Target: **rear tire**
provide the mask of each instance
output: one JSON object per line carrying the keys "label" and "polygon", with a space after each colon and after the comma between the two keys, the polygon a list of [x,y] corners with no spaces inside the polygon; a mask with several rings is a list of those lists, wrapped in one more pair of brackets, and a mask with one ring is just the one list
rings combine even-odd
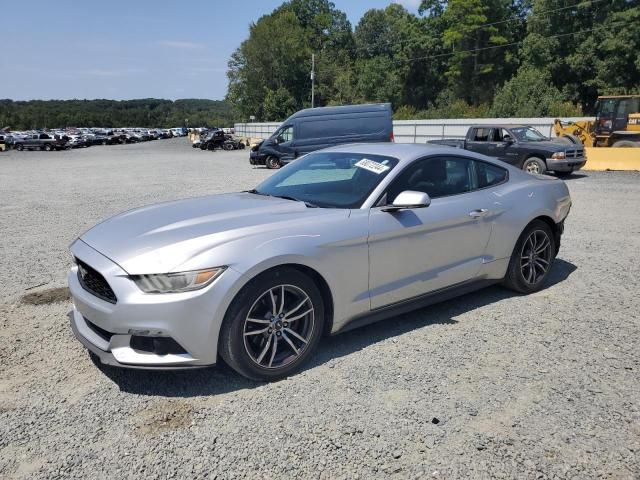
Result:
{"label": "rear tire", "polygon": [[536,292],[543,288],[554,262],[556,253],[555,237],[548,224],[540,220],[533,220],[524,230],[517,241],[512,254],[506,275],[503,281],[503,285],[512,290],[526,294]]}
{"label": "rear tire", "polygon": [[621,140],[616,142],[611,146],[614,148],[638,148],[640,147],[640,143],[629,140]]}
{"label": "rear tire", "polygon": [[279,169],[282,165],[280,161],[280,159],[276,158],[278,157],[270,156],[266,158],[265,164],[268,169]]}
{"label": "rear tire", "polygon": [[559,143],[582,145],[582,143],[580,139],[576,136],[570,134],[566,134],[559,137],[555,137],[557,138],[553,139]]}
{"label": "rear tire", "polygon": [[43,150],[48,152],[51,151],[52,148],[51,145],[47,144],[43,146]]}
{"label": "rear tire", "polygon": [[19,151],[23,151],[24,147],[23,144],[17,144],[15,148],[15,149]]}
{"label": "rear tire", "polygon": [[535,174],[543,174],[546,170],[546,166],[545,161],[537,157],[530,157],[523,162],[522,169],[528,173]]}
{"label": "rear tire", "polygon": [[324,307],[321,294],[315,283],[306,275],[293,268],[285,267],[263,273],[250,281],[238,294],[227,311],[221,329],[219,348],[220,355],[229,366],[237,372],[250,379],[262,381],[271,381],[283,378],[298,370],[313,354],[320,340],[324,327]]}

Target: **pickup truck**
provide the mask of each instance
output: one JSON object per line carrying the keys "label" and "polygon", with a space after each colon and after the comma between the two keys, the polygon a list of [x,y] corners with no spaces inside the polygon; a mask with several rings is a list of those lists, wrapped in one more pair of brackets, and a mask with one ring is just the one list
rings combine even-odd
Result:
{"label": "pickup truck", "polygon": [[445,145],[472,151],[496,158],[518,167],[530,173],[542,174],[546,171],[552,171],[561,176],[569,175],[574,171],[581,169],[586,163],[583,146],[555,141],[543,135],[533,127],[522,125],[478,125],[470,127],[464,140],[456,139],[434,140],[427,142],[432,144]]}
{"label": "pickup truck", "polygon": [[57,150],[61,150],[69,148],[67,141],[58,135],[52,135],[44,133],[27,135],[26,137],[14,140],[13,148],[20,151],[25,150],[42,150],[46,151]]}

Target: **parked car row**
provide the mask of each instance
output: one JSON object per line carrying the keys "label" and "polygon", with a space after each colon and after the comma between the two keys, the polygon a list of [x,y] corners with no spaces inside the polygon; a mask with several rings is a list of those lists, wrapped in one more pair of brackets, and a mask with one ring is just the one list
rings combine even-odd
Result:
{"label": "parked car row", "polygon": [[199,138],[194,141],[192,145],[193,148],[199,148],[202,150],[211,150],[222,149],[227,151],[232,150],[244,149],[246,147],[245,143],[234,137],[232,133],[230,133],[232,129],[214,128],[200,132]]}
{"label": "parked car row", "polygon": [[64,150],[74,148],[84,148],[95,145],[108,145],[127,144],[183,136],[187,136],[187,129],[180,127],[168,129],[126,128],[115,129],[99,128],[80,128],[54,129],[43,131],[25,131],[3,132],[0,139],[6,148],[14,149],[19,151],[26,150],[39,150],[43,151]]}

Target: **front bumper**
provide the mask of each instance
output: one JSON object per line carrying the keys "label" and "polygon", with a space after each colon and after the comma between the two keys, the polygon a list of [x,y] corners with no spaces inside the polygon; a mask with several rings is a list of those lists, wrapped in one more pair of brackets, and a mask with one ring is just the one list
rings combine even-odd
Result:
{"label": "front bumper", "polygon": [[584,158],[569,159],[559,160],[548,158],[546,161],[548,171],[549,170],[559,172],[570,172],[580,170],[586,163],[586,159]]}
{"label": "front bumper", "polygon": [[262,155],[259,151],[250,150],[250,158],[249,160],[251,165],[265,165],[266,156]]}
{"label": "front bumper", "polygon": [[[145,294],[139,289],[122,268],[78,239],[71,247],[73,255],[100,273],[106,280],[117,298],[117,303],[113,304],[101,299],[83,288],[78,278],[76,266],[72,268],[67,277],[73,304],[70,321],[73,332],[83,345],[100,358],[103,364],[133,368],[169,369],[201,367],[216,364],[218,337],[223,318],[230,301],[230,291],[241,275],[229,268],[210,285],[201,290],[183,293],[163,294]],[[158,354],[148,349],[142,351],[134,340],[145,339],[173,339],[181,348],[180,352]]]}

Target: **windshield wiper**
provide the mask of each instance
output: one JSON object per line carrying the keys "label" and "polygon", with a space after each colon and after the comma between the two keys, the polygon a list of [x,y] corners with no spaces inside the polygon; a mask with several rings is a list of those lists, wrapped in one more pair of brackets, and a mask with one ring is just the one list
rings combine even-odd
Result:
{"label": "windshield wiper", "polygon": [[303,202],[308,208],[319,208],[319,206],[313,203],[290,196],[282,195],[275,195],[267,193],[257,191],[256,189],[252,189],[244,192],[258,195],[267,196],[288,200],[299,202]]}

